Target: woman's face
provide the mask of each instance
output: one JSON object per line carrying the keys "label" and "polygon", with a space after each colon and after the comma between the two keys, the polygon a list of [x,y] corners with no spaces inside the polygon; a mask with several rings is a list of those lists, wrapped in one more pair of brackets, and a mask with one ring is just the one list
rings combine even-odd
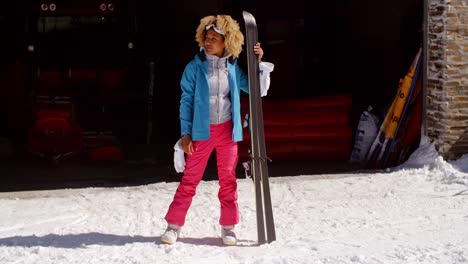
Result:
{"label": "woman's face", "polygon": [[204,44],[206,52],[211,55],[215,55],[221,58],[224,54],[224,50],[225,46],[224,41],[224,36],[216,32],[212,29],[210,29],[206,32]]}

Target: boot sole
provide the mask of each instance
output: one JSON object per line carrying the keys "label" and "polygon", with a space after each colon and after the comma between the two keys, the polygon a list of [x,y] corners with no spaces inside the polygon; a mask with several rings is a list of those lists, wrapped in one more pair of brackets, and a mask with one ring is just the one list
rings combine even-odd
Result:
{"label": "boot sole", "polygon": [[227,246],[233,246],[237,245],[237,241],[223,241],[223,244]]}
{"label": "boot sole", "polygon": [[166,239],[161,238],[160,240],[162,243],[171,245],[175,243],[177,241],[164,240]]}

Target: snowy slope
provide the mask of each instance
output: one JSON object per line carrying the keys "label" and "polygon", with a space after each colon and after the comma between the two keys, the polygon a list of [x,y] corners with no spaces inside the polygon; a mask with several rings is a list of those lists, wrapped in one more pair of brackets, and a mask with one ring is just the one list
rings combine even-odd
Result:
{"label": "snowy slope", "polygon": [[217,198],[218,185],[216,181],[203,181],[199,186],[179,241],[174,245],[160,244],[159,238],[165,227],[164,216],[178,183],[160,183],[137,187],[115,188],[93,188],[49,191],[0,193],[0,263],[184,263],[439,263],[468,263],[468,155],[449,163],[438,157],[431,145],[419,148],[407,163],[384,172],[326,175],[310,175],[270,178],[277,237],[277,242],[259,246],[256,241],[254,189],[250,179],[239,179],[238,186],[241,222],[236,229],[240,242],[238,246],[228,247],[222,246],[218,227],[219,205]]}

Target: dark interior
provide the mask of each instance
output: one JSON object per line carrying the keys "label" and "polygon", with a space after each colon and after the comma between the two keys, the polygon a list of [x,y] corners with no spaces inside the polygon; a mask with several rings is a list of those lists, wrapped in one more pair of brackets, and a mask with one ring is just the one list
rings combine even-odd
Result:
{"label": "dark interior", "polygon": [[[31,113],[36,105],[30,96],[40,89],[41,80],[49,73],[58,72],[66,78],[67,95],[74,97],[76,117],[85,130],[111,131],[122,147],[127,165],[144,168],[137,173],[130,169],[118,171],[123,175],[120,179],[134,180],[138,177],[153,180],[155,169],[165,169],[165,174],[172,175],[172,146],[179,137],[178,111],[180,94],[179,81],[185,65],[199,50],[193,35],[201,17],[218,13],[229,14],[242,24],[242,11],[247,10],[255,16],[259,30],[259,39],[265,52],[264,60],[275,63],[268,98],[277,100],[347,94],[352,97],[352,108],[349,116],[351,128],[356,128],[360,113],[370,106],[381,116],[394,96],[400,78],[405,74],[422,42],[423,4],[421,0],[367,1],[335,0],[316,2],[295,0],[284,2],[234,0],[204,1],[112,1],[112,11],[99,11],[99,1],[7,1],[0,11],[0,30],[3,36],[0,47],[0,136],[10,140],[14,154],[9,153],[4,146],[1,177],[9,178],[8,186],[14,186],[20,179],[24,182],[31,181],[28,169],[49,171],[47,162],[33,157],[24,148],[27,129],[32,121]],[[312,159],[301,160],[301,170],[278,166],[276,174],[303,174],[308,166],[311,171],[322,172],[348,169],[345,160],[337,160],[331,165]],[[148,112],[148,91],[152,71],[154,75],[152,110]],[[57,12],[41,11],[41,4],[56,3]],[[103,175],[112,174],[109,166],[97,166],[92,169],[100,169]],[[151,141],[147,141],[148,118],[153,122]],[[245,51],[238,60],[242,67],[246,67]],[[88,166],[80,162],[73,165],[74,170]],[[71,81],[77,76],[90,82]],[[109,86],[106,90],[100,85],[101,81]],[[154,72],[149,66],[154,62]],[[80,178],[77,174],[69,179]],[[92,76],[87,79],[78,76]]]}

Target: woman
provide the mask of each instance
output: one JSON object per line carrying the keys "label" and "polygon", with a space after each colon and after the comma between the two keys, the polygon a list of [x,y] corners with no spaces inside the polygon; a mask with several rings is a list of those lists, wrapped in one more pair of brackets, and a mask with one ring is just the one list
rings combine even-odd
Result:
{"label": "woman", "polygon": [[[235,245],[237,241],[234,231],[234,227],[239,221],[239,214],[237,200],[236,168],[238,159],[237,142],[242,140],[242,128],[240,112],[240,89],[248,93],[248,79],[237,63],[237,59],[242,49],[244,39],[238,23],[228,15],[217,15],[202,18],[196,32],[196,40],[202,49],[187,65],[182,76],[181,85],[182,92],[180,104],[181,138],[181,148],[187,156],[185,167],[184,173],[165,218],[168,224],[166,231],[160,238],[163,243],[171,244],[175,243],[185,222],[185,218],[198,184],[202,178],[211,152],[216,149],[219,184],[220,186],[218,196],[221,206],[221,210],[219,222],[222,227],[221,232],[224,245]],[[269,75],[273,68],[273,63],[260,62],[262,95],[265,95],[269,87]],[[253,48],[259,60],[263,57],[263,51],[258,42]]]}

